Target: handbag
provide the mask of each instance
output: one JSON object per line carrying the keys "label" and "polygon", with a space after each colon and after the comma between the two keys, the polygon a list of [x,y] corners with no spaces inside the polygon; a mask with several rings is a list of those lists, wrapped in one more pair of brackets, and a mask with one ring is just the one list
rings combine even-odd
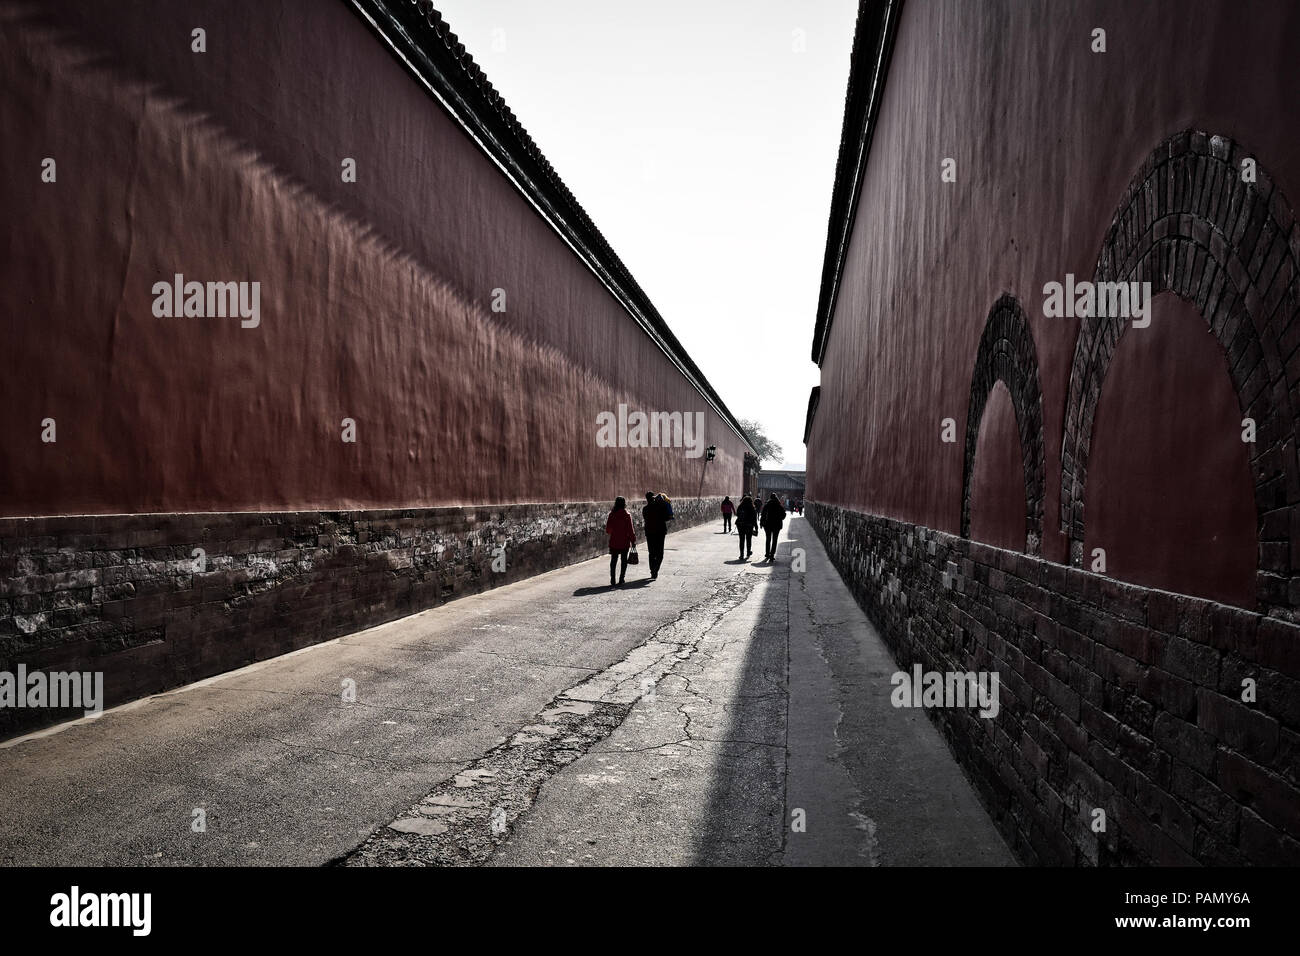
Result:
{"label": "handbag", "polygon": [[627,562],[630,565],[635,565],[639,564],[639,556],[635,544],[633,544],[628,555]]}

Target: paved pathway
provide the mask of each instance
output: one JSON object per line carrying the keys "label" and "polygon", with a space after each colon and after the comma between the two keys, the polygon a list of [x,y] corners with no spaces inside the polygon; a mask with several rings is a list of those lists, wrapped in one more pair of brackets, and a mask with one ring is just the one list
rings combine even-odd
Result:
{"label": "paved pathway", "polygon": [[[607,559],[579,564],[71,724],[56,731],[0,745],[0,864],[613,864],[1011,864],[1013,860],[933,726],[921,711],[893,709],[888,700],[894,663],[801,518],[793,518],[774,564],[736,562],[736,539],[707,526],[671,534],[660,580],[649,584],[643,565],[625,590],[606,590]],[[806,572],[791,572],[792,547],[805,550]],[[355,703],[343,700],[344,681],[355,687]]]}

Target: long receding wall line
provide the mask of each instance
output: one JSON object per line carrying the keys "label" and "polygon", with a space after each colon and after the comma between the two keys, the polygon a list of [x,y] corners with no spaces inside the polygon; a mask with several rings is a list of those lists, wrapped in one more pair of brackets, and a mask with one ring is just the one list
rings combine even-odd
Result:
{"label": "long receding wall line", "polygon": [[[31,170],[1,188],[13,253],[0,261],[0,313],[10,317],[0,385],[0,515],[329,510],[597,500],[649,486],[679,496],[732,493],[740,487],[747,444],[700,379],[688,377],[612,292],[455,120],[418,84],[348,5],[293,2],[91,5],[57,1],[36,8],[0,2],[0,126],[15,133],[0,143],[5,168]],[[698,445],[716,445],[716,460],[705,469],[702,447],[603,447],[597,419],[622,407],[703,418]],[[255,317],[175,301],[179,281],[257,290]],[[196,24],[207,31],[203,52],[192,49]]]}
{"label": "long receding wall line", "polygon": [[[857,209],[836,209],[828,252],[814,353],[821,367],[818,409],[808,430],[809,492],[812,497],[1004,545],[1035,536],[1045,558],[1091,568],[1104,551],[1106,573],[1129,581],[1300,618],[1300,477],[1300,240],[1293,209],[1300,187],[1300,160],[1291,128],[1276,121],[1290,106],[1272,79],[1300,43],[1300,22],[1276,7],[1242,18],[1231,0],[1205,0],[1203,29],[1187,21],[1177,0],[1151,0],[1137,8],[1098,0],[1029,11],[1019,0],[919,0],[902,4],[872,129],[865,134],[867,78],[851,86],[836,191],[857,196]],[[1019,416],[1039,417],[1015,372],[1026,372],[1019,344],[1003,353],[1012,375],[996,378],[984,409],[977,408],[993,362],[980,354],[987,317],[1003,296],[1018,302],[1032,350],[1042,413],[1038,433]],[[1051,308],[1049,288],[1073,287],[1135,283],[1152,297],[1140,326],[1131,327],[1132,314]],[[1026,65],[1052,63],[1051,76],[1027,82]],[[1001,490],[1026,486],[1027,511]],[[1116,109],[1143,89],[1143,110]],[[955,440],[939,440],[946,421],[955,422]],[[978,426],[961,442],[962,422]]]}
{"label": "long receding wall line", "polygon": [[[0,185],[10,244],[0,263],[0,312],[7,321],[0,388],[0,670],[101,672],[110,706],[602,553],[609,502],[655,489],[673,497],[679,528],[702,519],[721,495],[741,492],[749,446],[734,421],[572,196],[516,124],[504,155],[492,155],[417,82],[349,4],[289,0],[22,4],[0,0],[0,129],[0,165],[19,172]],[[489,126],[509,114],[501,100],[482,102],[482,73],[463,56],[444,58]],[[0,706],[0,735],[72,714]],[[502,170],[512,161],[545,173],[527,195]],[[637,416],[666,415],[651,435]]]}
{"label": "long receding wall line", "polygon": [[[1197,598],[1151,589],[912,524],[820,503],[809,503],[806,512],[836,567],[889,644],[901,671],[984,672],[1000,675],[999,709],[990,719],[967,707],[928,709],[1013,850],[1026,862],[1056,865],[1300,864],[1300,628],[1275,618]],[[865,693],[891,694],[891,683],[884,677]]]}
{"label": "long receding wall line", "polygon": [[[443,603],[606,553],[608,540],[603,530],[610,501],[370,511],[111,515],[0,519],[0,672],[101,672],[108,707],[408,615]],[[82,713],[74,711],[0,707],[0,737]],[[674,498],[674,529],[713,519],[716,501]],[[644,540],[639,506],[629,497],[639,540]],[[593,568],[592,587],[606,584],[606,567]]]}
{"label": "long receding wall line", "polygon": [[[862,18],[849,94],[813,353],[822,373],[807,432],[809,514],[837,564],[897,656],[899,667],[1001,674],[1006,701],[994,719],[941,708],[931,712],[1017,852],[1027,861],[1061,863],[1300,862],[1300,434],[1300,236],[1292,204],[1300,194],[1300,163],[1287,95],[1273,80],[1300,48],[1300,20],[1276,6],[1244,18],[1234,0],[1204,0],[1192,22],[1179,0],[1026,4],[1023,0],[907,0],[880,43],[875,19]],[[879,84],[864,80],[866,48],[888,52]],[[1104,812],[1108,828],[1095,831],[1091,814]]]}

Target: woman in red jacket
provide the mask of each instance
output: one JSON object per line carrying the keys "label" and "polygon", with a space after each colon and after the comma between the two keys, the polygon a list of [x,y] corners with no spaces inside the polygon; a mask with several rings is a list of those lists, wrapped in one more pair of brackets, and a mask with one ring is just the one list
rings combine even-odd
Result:
{"label": "woman in red jacket", "polygon": [[609,535],[610,559],[610,587],[615,586],[615,570],[617,562],[621,556],[621,568],[617,582],[623,585],[628,563],[629,549],[635,545],[636,539],[632,518],[626,509],[625,499],[620,495],[615,501],[606,523],[605,532]]}

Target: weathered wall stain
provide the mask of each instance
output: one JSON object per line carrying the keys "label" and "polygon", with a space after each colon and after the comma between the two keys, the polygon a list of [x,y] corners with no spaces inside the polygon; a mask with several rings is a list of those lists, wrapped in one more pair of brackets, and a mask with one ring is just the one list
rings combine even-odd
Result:
{"label": "weathered wall stain", "polygon": [[[745,445],[504,176],[413,82],[343,4],[195,5],[147,4],[58,8],[58,35],[6,9],[3,54],[5,164],[33,175],[5,190],[8,221],[0,302],[6,325],[5,417],[0,422],[1,515],[414,507],[480,503],[602,500],[629,486],[662,489],[679,496],[735,492]],[[706,413],[705,439],[719,450],[709,466],[677,449],[602,449],[595,446],[596,416],[621,402],[637,408]],[[245,330],[236,319],[155,317],[152,287],[178,273],[200,280],[261,281],[261,324]],[[190,53],[189,24],[208,26],[208,53]],[[58,158],[58,182],[39,183],[39,158]],[[358,159],[358,183],[342,183],[339,164],[346,155]],[[57,421],[57,444],[39,441],[44,418]],[[341,442],[343,418],[356,421],[356,444]],[[492,290],[506,290],[507,312],[491,312]]]}

